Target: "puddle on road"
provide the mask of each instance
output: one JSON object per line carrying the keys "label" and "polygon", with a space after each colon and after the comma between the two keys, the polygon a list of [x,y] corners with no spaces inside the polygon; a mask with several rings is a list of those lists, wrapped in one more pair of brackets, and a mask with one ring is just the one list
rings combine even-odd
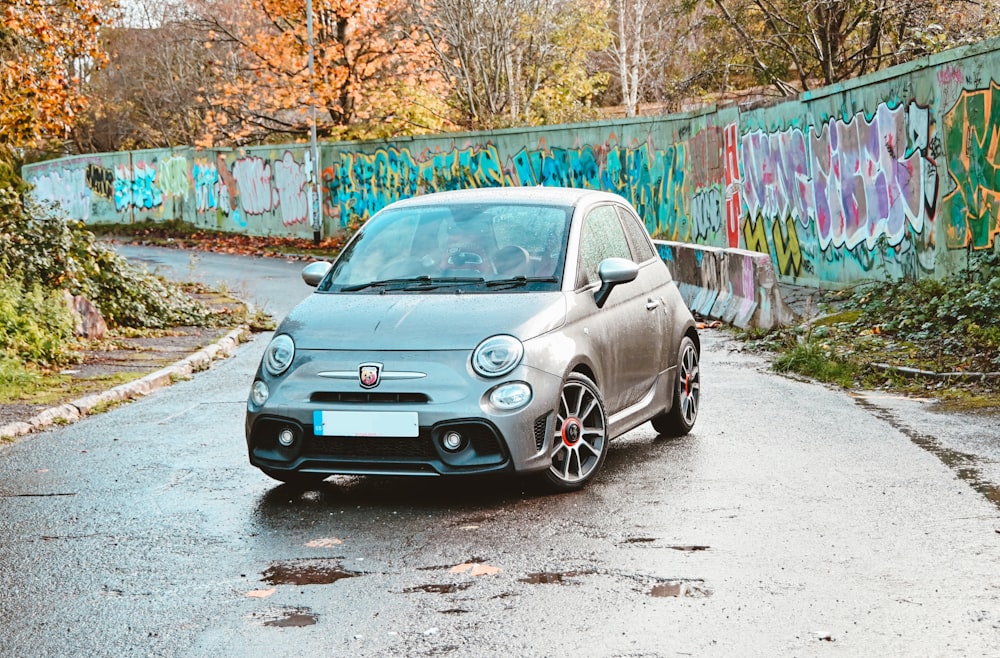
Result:
{"label": "puddle on road", "polygon": [[276,619],[266,621],[262,624],[267,627],[277,627],[282,628],[303,627],[317,624],[318,616],[305,609],[292,609],[284,611],[284,616]]}
{"label": "puddle on road", "polygon": [[404,593],[411,593],[422,592],[440,594],[449,594],[469,588],[474,583],[470,582],[441,584],[430,584],[412,587],[404,589]]}
{"label": "puddle on road", "polygon": [[531,573],[524,577],[519,579],[519,582],[531,584],[561,584],[565,583],[567,578],[573,578],[588,575],[592,575],[594,571],[568,571],[564,572],[539,572]]}
{"label": "puddle on road", "polygon": [[907,436],[915,445],[934,455],[960,478],[994,505],[1000,508],[1000,488],[984,479],[980,470],[980,460],[974,456],[944,447],[935,437],[920,433],[902,424],[890,410],[884,409],[861,397],[854,397],[856,403]]}
{"label": "puddle on road", "polygon": [[711,592],[706,588],[703,581],[683,580],[678,580],[674,581],[667,581],[659,583],[653,586],[649,594],[654,597],[660,598],[675,597],[701,598],[710,596]]}
{"label": "puddle on road", "polygon": [[343,569],[339,561],[327,559],[304,559],[272,563],[262,574],[262,580],[272,585],[316,585],[331,584],[345,578],[357,577],[364,574]]}

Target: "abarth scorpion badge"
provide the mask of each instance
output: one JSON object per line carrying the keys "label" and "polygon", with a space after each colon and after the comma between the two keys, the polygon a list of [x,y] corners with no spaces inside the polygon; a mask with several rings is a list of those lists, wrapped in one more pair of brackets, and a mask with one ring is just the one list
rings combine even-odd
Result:
{"label": "abarth scorpion badge", "polygon": [[359,368],[359,377],[361,386],[367,389],[376,387],[380,382],[380,371],[383,364],[372,363],[368,364],[362,364]]}

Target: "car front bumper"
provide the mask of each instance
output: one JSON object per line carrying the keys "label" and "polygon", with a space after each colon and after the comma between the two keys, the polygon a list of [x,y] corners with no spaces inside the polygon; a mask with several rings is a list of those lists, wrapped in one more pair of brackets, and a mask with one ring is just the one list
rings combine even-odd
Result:
{"label": "car front bumper", "polygon": [[[548,469],[555,426],[554,412],[562,382],[559,377],[522,364],[506,376],[492,380],[476,376],[468,364],[468,352],[409,353],[403,352],[342,353],[333,351],[300,351],[289,373],[274,379],[259,371],[256,378],[268,384],[271,394],[263,405],[248,404],[246,435],[250,463],[267,471],[338,474],[434,476],[509,472],[526,473]],[[361,412],[374,421],[391,413],[416,414],[418,429],[417,436],[395,436],[375,430],[374,435],[337,435],[337,427],[324,427],[322,433],[317,433],[317,412]],[[532,397],[524,406],[512,411],[498,410],[490,401],[490,393],[498,386],[511,381],[525,382],[531,387]],[[351,373],[358,372],[360,363],[378,363],[386,375],[408,373],[409,378],[386,377],[377,387],[365,390]],[[458,450],[446,448],[445,435],[458,432],[462,445]],[[283,432],[286,445],[278,440]]]}

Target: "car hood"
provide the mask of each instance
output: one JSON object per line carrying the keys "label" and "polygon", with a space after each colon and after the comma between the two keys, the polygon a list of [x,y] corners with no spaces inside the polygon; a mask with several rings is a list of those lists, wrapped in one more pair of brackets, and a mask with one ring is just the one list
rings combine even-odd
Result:
{"label": "car hood", "polygon": [[277,332],[292,335],[298,349],[379,350],[428,350],[473,349],[483,338],[506,332],[525,341],[557,328],[565,322],[566,302],[561,292],[501,294],[333,294],[316,292],[309,296],[286,317]]}

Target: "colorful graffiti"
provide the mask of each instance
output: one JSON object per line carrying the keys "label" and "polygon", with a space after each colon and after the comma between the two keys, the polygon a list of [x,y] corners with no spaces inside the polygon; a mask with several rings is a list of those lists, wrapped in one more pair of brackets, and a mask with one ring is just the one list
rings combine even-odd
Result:
{"label": "colorful graffiti", "polygon": [[281,159],[274,163],[274,169],[273,182],[278,201],[282,224],[286,226],[307,221],[310,213],[309,194],[311,187],[307,187],[311,181],[310,173],[312,168],[296,162],[292,153],[286,151]]}
{"label": "colorful graffiti", "polygon": [[91,189],[87,182],[87,173],[92,165],[88,165],[87,169],[64,167],[54,168],[29,180],[35,187],[34,197],[39,201],[56,204],[71,217],[86,221],[90,220],[91,212]]}
{"label": "colorful graffiti", "polygon": [[[801,248],[798,226],[814,235],[820,251],[835,249],[874,251],[881,243],[891,248],[906,248],[904,241],[931,242],[937,197],[937,166],[927,153],[931,128],[928,110],[915,104],[891,106],[883,102],[872,114],[858,113],[845,120],[830,120],[806,133],[797,127],[774,132],[752,131],[742,136],[742,192],[746,224],[743,233],[748,248],[772,253],[781,274],[798,275],[803,255],[794,253]],[[755,225],[760,221],[772,227],[767,250],[764,241],[769,232]]]}
{"label": "colorful graffiti", "polygon": [[548,148],[543,141],[536,149],[522,148],[504,160],[493,143],[456,147],[448,151],[425,151],[414,155],[409,148],[389,146],[371,152],[338,152],[336,163],[323,171],[325,214],[340,216],[344,223],[365,219],[392,201],[423,193],[473,187],[492,187],[504,185],[541,185],[601,189],[617,193],[631,201],[645,221],[649,232],[675,240],[713,239],[722,229],[722,194],[720,186],[705,172],[711,167],[721,171],[721,139],[700,133],[691,140],[700,155],[696,169],[704,176],[704,187],[689,191],[686,155],[689,143],[678,143],[659,151],[646,142],[627,147],[619,145],[613,133],[604,144],[565,148]]}
{"label": "colorful graffiti", "polygon": [[946,223],[947,246],[951,248],[965,248],[984,249],[993,247],[1000,228],[1000,137],[1000,86],[992,82],[988,89],[962,93],[955,104],[944,116],[944,135],[949,177],[954,188],[943,197],[941,207],[943,219]]}
{"label": "colorful graffiti", "polygon": [[[744,248],[769,254],[779,275],[787,281],[834,286],[872,277],[939,275],[964,261],[943,251],[996,249],[1000,230],[1000,82],[982,82],[1000,63],[1000,41],[997,46],[926,66],[914,65],[869,81],[809,92],[792,101],[751,107],[733,105],[682,115],[596,122],[584,125],[405,138],[398,141],[324,144],[319,154],[324,167],[317,182],[309,150],[302,144],[207,150],[176,148],[71,157],[24,167],[37,199],[60,205],[70,217],[89,222],[183,219],[199,225],[263,235],[312,236],[311,217],[319,215],[325,233],[361,222],[394,200],[435,191],[517,185],[567,186],[619,193],[634,205],[655,237],[722,248]],[[322,207],[312,206],[318,181]]]}
{"label": "colorful graffiti", "polygon": [[96,194],[106,199],[112,199],[114,195],[114,172],[110,169],[94,164],[88,164],[86,168],[86,186]]}
{"label": "colorful graffiti", "polygon": [[739,247],[739,229],[742,212],[741,179],[739,167],[739,127],[735,122],[726,126],[724,130],[724,173],[727,246],[734,248]]}
{"label": "colorful graffiti", "polygon": [[122,212],[131,209],[149,210],[162,205],[164,196],[163,191],[156,182],[157,172],[154,164],[139,161],[130,166],[126,164],[116,165],[114,169],[114,189],[113,198],[116,210]]}
{"label": "colorful graffiti", "polygon": [[165,196],[187,198],[190,192],[190,185],[188,177],[188,162],[186,157],[172,155],[162,161],[158,168],[158,180],[159,186]]}
{"label": "colorful graffiti", "polygon": [[196,158],[192,164],[192,176],[196,209],[198,213],[204,213],[215,210],[217,206],[217,190],[220,180],[218,171],[214,163],[204,158]]}

